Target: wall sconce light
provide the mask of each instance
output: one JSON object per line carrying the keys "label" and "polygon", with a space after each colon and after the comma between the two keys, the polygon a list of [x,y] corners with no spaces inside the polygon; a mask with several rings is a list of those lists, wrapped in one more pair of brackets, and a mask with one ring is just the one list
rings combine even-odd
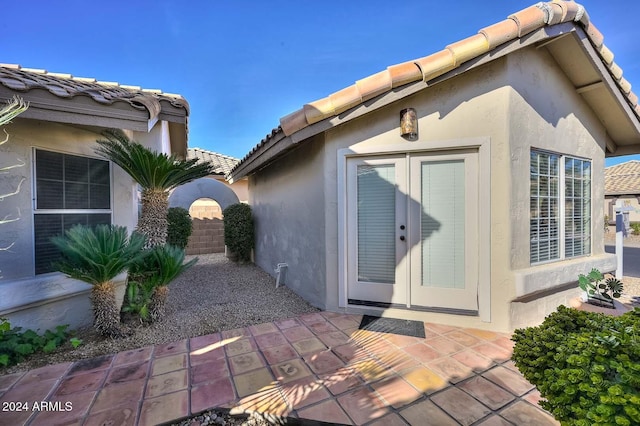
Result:
{"label": "wall sconce light", "polygon": [[401,136],[407,140],[414,141],[418,139],[418,122],[416,110],[413,108],[407,108],[400,111],[400,120]]}

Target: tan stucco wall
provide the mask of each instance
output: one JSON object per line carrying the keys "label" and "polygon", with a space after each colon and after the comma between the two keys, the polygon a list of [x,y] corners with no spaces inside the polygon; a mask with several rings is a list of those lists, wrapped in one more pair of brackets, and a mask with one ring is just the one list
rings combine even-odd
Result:
{"label": "tan stucco wall", "polygon": [[[616,215],[615,210],[616,200],[621,200],[623,207],[630,207],[634,210],[629,211],[629,222],[640,222],[640,198],[635,195],[621,195],[619,196],[606,196],[604,202],[603,214],[608,216],[610,225],[615,225],[615,217]],[[610,230],[615,232],[615,227]]]}
{"label": "tan stucco wall", "polygon": [[[69,323],[73,326],[86,325],[86,316],[83,312],[89,307],[88,300],[89,286],[64,277],[58,273],[43,274],[36,277],[34,273],[33,198],[33,147],[64,153],[100,158],[94,151],[97,139],[102,139],[99,127],[93,130],[69,125],[16,118],[13,123],[5,127],[10,136],[9,142],[1,147],[0,166],[17,163],[20,159],[25,165],[0,176],[0,194],[14,191],[20,180],[24,179],[19,194],[0,201],[0,218],[20,212],[20,220],[0,225],[0,248],[13,243],[10,251],[0,251],[0,291],[12,297],[4,297],[0,304],[0,314],[26,322],[17,325],[34,328],[49,327]],[[132,232],[137,222],[137,202],[134,182],[121,168],[112,165],[112,222],[125,227]],[[129,136],[155,150],[161,150],[168,130],[160,121],[149,133],[128,132]],[[72,305],[53,308],[42,305],[47,298],[52,300],[67,297]],[[40,289],[27,294],[19,290],[24,288]],[[29,314],[20,313],[16,308],[33,310]],[[35,300],[33,294],[39,295]],[[16,311],[11,315],[6,313]]]}

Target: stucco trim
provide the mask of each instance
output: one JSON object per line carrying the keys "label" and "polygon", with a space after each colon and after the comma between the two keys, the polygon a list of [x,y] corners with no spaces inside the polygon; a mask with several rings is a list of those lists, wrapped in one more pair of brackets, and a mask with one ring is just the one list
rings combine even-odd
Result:
{"label": "stucco trim", "polygon": [[490,232],[491,226],[491,186],[490,181],[491,173],[490,137],[485,137],[435,141],[403,142],[397,144],[373,147],[353,145],[353,147],[337,150],[337,174],[338,234],[338,307],[350,309],[362,309],[362,306],[348,305],[347,288],[347,266],[346,262],[347,232],[346,226],[347,220],[347,163],[349,159],[373,155],[381,155],[426,153],[440,151],[453,151],[474,148],[478,150],[478,195],[479,199],[478,212],[479,227],[478,256],[479,267],[478,272],[478,311],[481,322],[491,322],[491,237]]}

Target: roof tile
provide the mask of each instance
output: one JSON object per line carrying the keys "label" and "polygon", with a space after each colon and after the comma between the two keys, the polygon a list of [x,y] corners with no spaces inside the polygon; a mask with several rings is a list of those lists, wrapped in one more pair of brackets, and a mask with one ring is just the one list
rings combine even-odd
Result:
{"label": "roof tile", "polygon": [[189,148],[187,151],[187,160],[195,158],[200,162],[208,162],[214,167],[213,174],[226,175],[241,161],[239,159],[214,152],[205,150],[198,148]]}
{"label": "roof tile", "polygon": [[602,44],[599,50],[599,52],[604,62],[609,66],[613,63],[614,58],[614,54],[613,53],[606,45]]}
{"label": "roof tile", "polygon": [[416,60],[415,63],[421,68],[424,83],[455,68],[455,59],[452,51],[446,49],[425,57]]}
{"label": "roof tile", "polygon": [[507,18],[513,19],[517,24],[519,29],[518,33],[518,37],[521,37],[543,26],[546,18],[545,13],[542,9],[536,6],[531,6],[511,15]]}
{"label": "roof tile", "polygon": [[632,87],[630,82],[624,78],[621,78],[619,82],[619,85],[622,91],[628,96],[628,95],[631,91],[631,87]]}
{"label": "roof tile", "polygon": [[312,124],[316,122],[320,121],[326,117],[334,114],[335,110],[332,103],[331,99],[328,97],[326,97],[307,104],[303,107],[307,123]]}
{"label": "roof tile", "polygon": [[633,160],[605,168],[605,195],[622,194],[640,194],[640,161]]}
{"label": "roof tile", "polygon": [[574,20],[580,11],[580,5],[574,2],[569,2],[562,0],[552,0],[552,3],[556,4],[561,8],[562,12],[561,22],[571,21]]}
{"label": "roof tile", "polygon": [[330,95],[329,98],[331,99],[335,109],[335,114],[339,114],[359,104],[363,101],[359,89],[354,85],[352,85]]}
{"label": "roof tile", "polygon": [[363,102],[373,98],[391,89],[392,87],[392,81],[391,76],[388,70],[385,70],[360,80],[356,81],[356,86],[360,93]]}
{"label": "roof tile", "polygon": [[450,44],[445,48],[452,52],[454,58],[454,62],[456,66],[489,51],[489,43],[486,36],[483,34],[476,34],[476,35],[469,37],[455,43]]}
{"label": "roof tile", "polygon": [[280,124],[283,130],[284,134],[288,136],[308,126],[305,116],[304,109],[299,109],[285,116],[280,119]]}
{"label": "roof tile", "polygon": [[408,61],[403,63],[394,65],[387,67],[389,73],[391,78],[393,88],[401,86],[414,81],[420,80],[422,76],[420,69],[415,63],[414,61]]}
{"label": "roof tile", "polygon": [[517,37],[518,35],[518,26],[515,20],[511,19],[507,19],[500,22],[484,28],[479,31],[481,33],[485,36],[489,44],[489,49],[492,49],[497,46]]}
{"label": "roof tile", "polygon": [[591,41],[598,50],[603,44],[604,38],[603,34],[597,29],[597,28],[594,24],[590,22],[585,28],[585,30],[587,34]]}
{"label": "roof tile", "polygon": [[623,72],[621,68],[614,62],[609,67],[609,69],[612,75],[616,80],[620,80],[622,78]]}

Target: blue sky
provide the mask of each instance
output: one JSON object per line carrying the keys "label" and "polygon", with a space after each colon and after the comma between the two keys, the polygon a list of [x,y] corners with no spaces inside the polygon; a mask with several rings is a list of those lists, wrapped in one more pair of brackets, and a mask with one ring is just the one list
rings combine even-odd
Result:
{"label": "blue sky", "polygon": [[[36,0],[31,2],[4,2],[0,31],[0,62],[134,85],[182,94],[191,105],[189,145],[241,158],[279,123],[279,118],[299,108],[305,103],[324,97],[390,65],[425,56],[535,3],[531,0],[494,0],[487,2],[460,0],[453,2],[409,0],[403,1],[280,1],[176,0],[54,1]],[[585,6],[593,22],[605,36],[605,44],[615,53],[615,60],[640,95],[640,2],[632,0],[585,0],[580,3]]]}

